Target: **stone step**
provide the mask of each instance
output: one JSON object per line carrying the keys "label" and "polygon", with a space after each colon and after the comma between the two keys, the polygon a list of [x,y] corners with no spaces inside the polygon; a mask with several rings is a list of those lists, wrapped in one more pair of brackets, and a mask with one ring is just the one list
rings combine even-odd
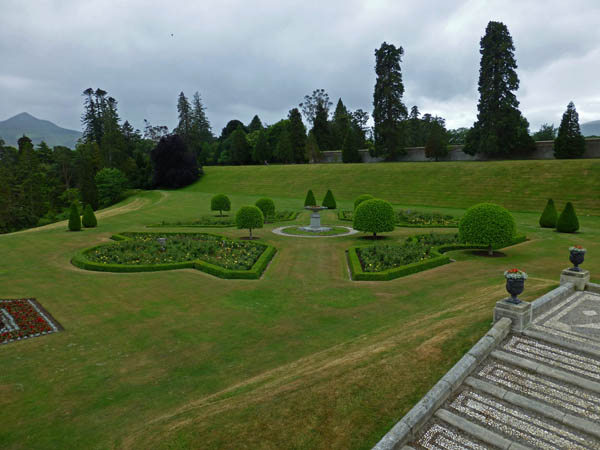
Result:
{"label": "stone step", "polygon": [[[478,375],[493,375],[487,378],[493,380],[495,384],[478,378],[470,377],[466,379],[465,384],[478,391],[491,395],[512,405],[517,408],[531,411],[584,433],[592,435],[595,439],[600,439],[600,426],[598,422],[600,415],[600,396],[591,395],[587,392],[561,385],[545,379],[532,376],[517,369],[512,370],[506,366],[490,368],[486,366]],[[521,394],[503,388],[498,385],[502,384],[523,393]],[[551,403],[561,407],[555,408]]]}
{"label": "stone step", "polygon": [[444,409],[441,409],[436,412],[435,418],[427,424],[420,436],[415,442],[411,444],[413,449],[441,450],[454,449],[467,449],[474,450],[497,449],[508,449],[512,442],[493,432],[488,432],[485,428],[470,422]]}
{"label": "stone step", "polygon": [[[453,425],[483,441],[501,448],[514,448],[516,444],[522,447],[546,449],[567,449],[571,450],[600,449],[600,440],[588,434],[556,420],[546,415],[542,415],[527,407],[518,405],[518,400],[512,397],[507,401],[481,391],[470,388],[464,388],[444,409],[463,420],[462,425],[458,422],[449,422]],[[483,429],[487,433],[492,433],[503,438],[505,440],[487,439],[478,430]],[[436,414],[440,419],[447,420],[442,416]],[[505,442],[511,442],[508,447]]]}
{"label": "stone step", "polygon": [[544,366],[591,380],[600,386],[600,359],[589,354],[578,351],[539,340],[535,340],[524,336],[512,336],[501,345],[499,349],[494,351],[491,355],[504,353],[527,361],[528,367],[535,371],[536,367],[540,366]]}

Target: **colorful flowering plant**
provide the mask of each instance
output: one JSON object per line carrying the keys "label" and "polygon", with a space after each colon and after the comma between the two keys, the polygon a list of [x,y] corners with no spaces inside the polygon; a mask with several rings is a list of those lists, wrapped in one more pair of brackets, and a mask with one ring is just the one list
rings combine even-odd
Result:
{"label": "colorful flowering plant", "polygon": [[52,333],[58,331],[59,327],[39,305],[34,299],[0,299],[0,344]]}
{"label": "colorful flowering plant", "polygon": [[576,245],[569,248],[570,252],[581,253],[586,253],[587,250],[581,246],[580,245]]}
{"label": "colorful flowering plant", "polygon": [[504,273],[505,278],[508,279],[521,279],[526,280],[528,277],[527,273],[516,268],[511,268],[513,269],[506,270]]}

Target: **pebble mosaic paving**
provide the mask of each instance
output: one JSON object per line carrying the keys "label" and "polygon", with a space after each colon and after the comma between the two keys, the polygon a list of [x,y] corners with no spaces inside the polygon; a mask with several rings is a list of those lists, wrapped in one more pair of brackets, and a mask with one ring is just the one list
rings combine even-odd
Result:
{"label": "pebble mosaic paving", "polygon": [[421,448],[432,450],[451,450],[458,449],[481,450],[485,450],[486,448],[474,442],[464,434],[451,429],[450,428],[440,424],[433,424],[422,436],[418,443]]}
{"label": "pebble mosaic paving", "polygon": [[529,373],[521,369],[507,366],[501,363],[490,362],[481,369],[477,375],[484,380],[500,386],[506,389],[528,397],[534,398],[571,413],[585,417],[593,421],[600,422],[600,394],[586,391],[575,386],[565,384],[534,374]]}
{"label": "pebble mosaic paving", "polygon": [[578,292],[552,308],[534,320],[531,328],[559,338],[582,343],[593,344],[600,347],[600,295],[589,292]]}

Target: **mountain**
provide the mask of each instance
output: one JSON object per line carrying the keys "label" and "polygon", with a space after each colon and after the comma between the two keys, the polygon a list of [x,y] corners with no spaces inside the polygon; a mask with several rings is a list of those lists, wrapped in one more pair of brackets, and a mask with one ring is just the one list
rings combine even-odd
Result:
{"label": "mountain", "polygon": [[0,137],[4,140],[6,145],[17,146],[17,140],[24,134],[32,140],[34,145],[38,144],[43,140],[51,147],[59,145],[66,146],[73,149],[77,141],[81,136],[81,132],[73,130],[62,128],[49,121],[39,119],[25,112],[23,112],[4,121],[0,121]]}
{"label": "mountain", "polygon": [[600,136],[600,120],[596,120],[596,121],[587,122],[582,124],[580,126],[582,134],[585,136]]}

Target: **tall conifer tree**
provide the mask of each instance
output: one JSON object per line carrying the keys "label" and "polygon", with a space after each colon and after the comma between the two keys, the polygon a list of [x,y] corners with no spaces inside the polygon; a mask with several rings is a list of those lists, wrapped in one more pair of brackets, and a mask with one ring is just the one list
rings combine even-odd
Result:
{"label": "tall conifer tree", "polygon": [[375,50],[376,63],[375,70],[377,78],[375,87],[373,104],[374,108],[373,114],[374,124],[375,154],[385,156],[389,159],[393,159],[396,155],[404,152],[404,137],[401,122],[407,117],[407,110],[402,101],[404,90],[400,65],[401,59],[404,52],[402,47],[397,48],[392,44],[384,42],[379,49]]}
{"label": "tall conifer tree", "polygon": [[286,162],[291,162],[302,163],[306,162],[305,150],[306,142],[306,129],[302,121],[301,113],[297,108],[293,108],[288,114],[289,124],[288,129],[290,142],[292,149],[292,156],[291,160]]}
{"label": "tall conifer tree", "polygon": [[578,158],[582,156],[585,151],[585,139],[581,132],[579,124],[579,118],[573,102],[569,102],[567,109],[563,115],[554,144],[554,156],[561,159],[570,158]]}
{"label": "tall conifer tree", "polygon": [[519,88],[519,81],[516,71],[517,66],[514,54],[514,47],[512,38],[507,28],[503,23],[490,21],[480,42],[480,49],[481,57],[478,88],[480,95],[477,120],[467,134],[464,152],[470,154],[482,153],[497,156],[509,156],[519,152],[525,152],[533,150],[535,146],[533,139],[529,136],[527,120],[522,116],[518,108],[519,103],[514,92]]}

